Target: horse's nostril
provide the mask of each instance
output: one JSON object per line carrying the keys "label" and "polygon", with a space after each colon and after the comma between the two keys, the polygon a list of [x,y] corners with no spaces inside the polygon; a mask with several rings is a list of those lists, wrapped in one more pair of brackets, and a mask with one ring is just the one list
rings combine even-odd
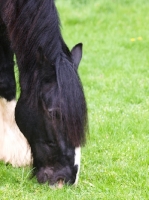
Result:
{"label": "horse's nostril", "polygon": [[64,179],[60,178],[59,180],[58,178],[57,184],[57,188],[62,189],[64,185]]}

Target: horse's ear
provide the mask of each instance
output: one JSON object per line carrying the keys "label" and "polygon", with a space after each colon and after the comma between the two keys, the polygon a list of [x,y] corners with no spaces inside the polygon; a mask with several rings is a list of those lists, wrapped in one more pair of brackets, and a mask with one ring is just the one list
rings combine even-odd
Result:
{"label": "horse's ear", "polygon": [[72,48],[71,53],[75,68],[78,69],[78,67],[82,57],[82,49],[83,45],[84,44],[80,43],[76,45]]}

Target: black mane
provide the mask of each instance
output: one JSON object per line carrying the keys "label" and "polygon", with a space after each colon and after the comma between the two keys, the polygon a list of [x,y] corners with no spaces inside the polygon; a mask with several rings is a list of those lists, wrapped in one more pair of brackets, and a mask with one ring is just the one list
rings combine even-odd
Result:
{"label": "black mane", "polygon": [[58,63],[57,66],[57,76],[60,95],[60,99],[63,99],[63,101],[59,103],[63,114],[64,113],[65,113],[64,118],[64,122],[63,123],[67,125],[67,133],[69,133],[69,138],[73,145],[78,146],[85,143],[85,136],[87,120],[87,112],[85,99],[81,82],[78,76],[76,71],[68,60],[62,57],[63,58],[60,58]]}

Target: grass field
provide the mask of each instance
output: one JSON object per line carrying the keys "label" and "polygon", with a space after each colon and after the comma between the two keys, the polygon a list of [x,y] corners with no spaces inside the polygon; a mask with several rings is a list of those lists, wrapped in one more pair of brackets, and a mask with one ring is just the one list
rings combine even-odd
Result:
{"label": "grass field", "polygon": [[85,0],[57,0],[57,5],[59,10],[63,28],[62,31],[66,42],[70,48],[75,44],[82,41],[84,45],[84,55],[79,69],[79,73],[83,83],[88,105],[90,133],[88,137],[87,144],[82,150],[82,162],[79,183],[77,187],[65,187],[61,190],[52,190],[46,185],[39,185],[35,179],[29,180],[30,168],[24,168],[16,169],[8,165],[0,164],[0,200],[56,200],[60,199],[73,200],[149,200],[149,30],[148,26],[149,22],[149,18],[148,14],[149,8],[149,0],[91,0],[93,1]]}

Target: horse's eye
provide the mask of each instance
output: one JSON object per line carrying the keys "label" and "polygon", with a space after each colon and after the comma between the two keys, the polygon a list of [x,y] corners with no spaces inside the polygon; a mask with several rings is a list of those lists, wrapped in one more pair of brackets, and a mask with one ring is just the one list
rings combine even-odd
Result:
{"label": "horse's eye", "polygon": [[49,115],[50,118],[53,119],[60,119],[60,113],[58,109],[48,109]]}
{"label": "horse's eye", "polygon": [[53,114],[53,112],[51,111],[48,112],[50,118],[52,118]]}

